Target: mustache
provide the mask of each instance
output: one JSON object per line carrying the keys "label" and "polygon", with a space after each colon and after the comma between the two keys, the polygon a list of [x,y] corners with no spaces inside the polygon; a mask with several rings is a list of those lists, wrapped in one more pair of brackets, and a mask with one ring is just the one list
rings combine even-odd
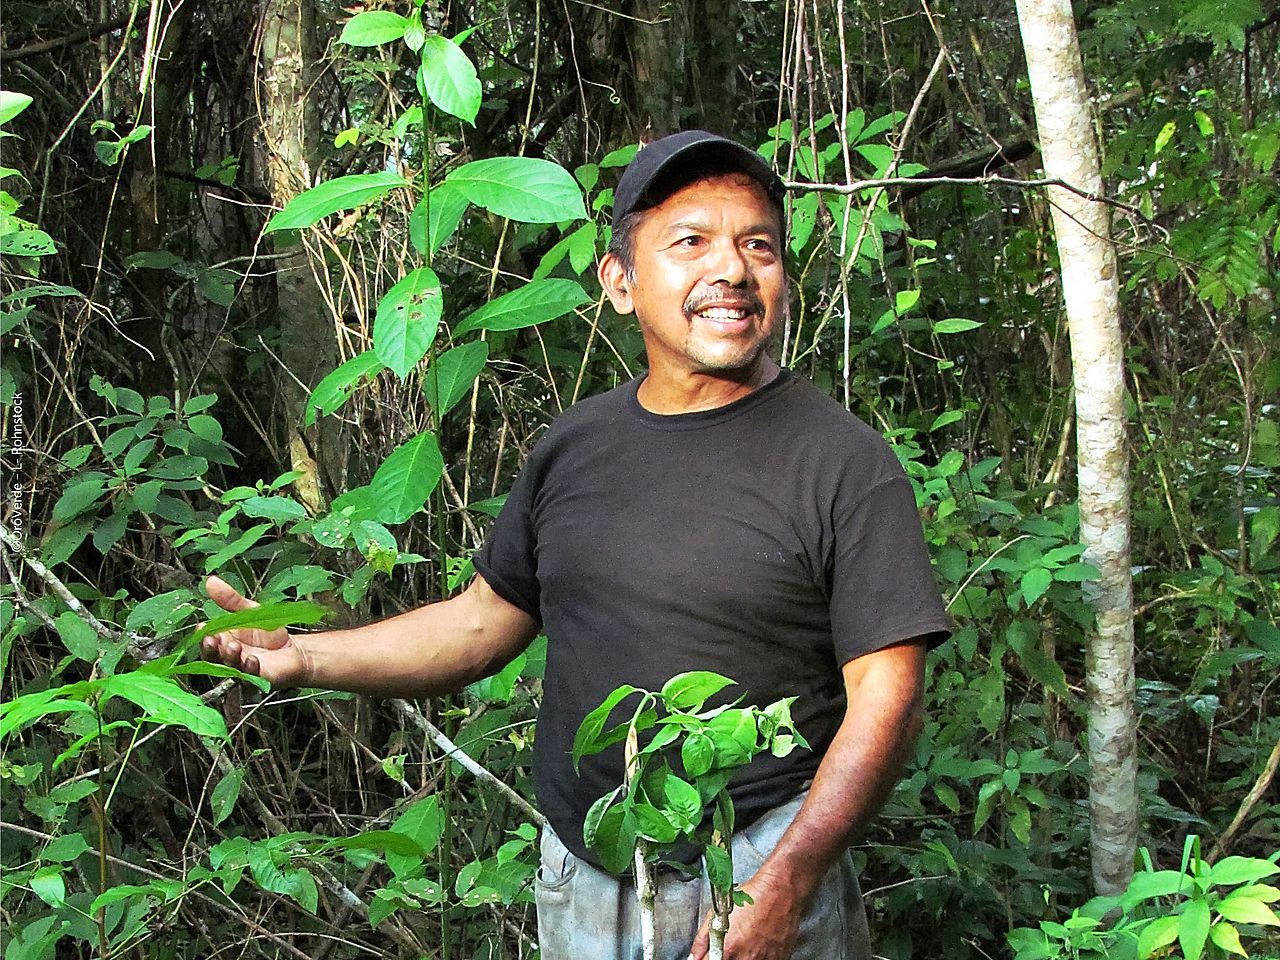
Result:
{"label": "mustache", "polygon": [[752,313],[760,314],[764,312],[764,305],[758,298],[751,295],[726,296],[722,293],[713,292],[691,294],[684,303],[684,311],[688,315],[710,306],[747,310]]}

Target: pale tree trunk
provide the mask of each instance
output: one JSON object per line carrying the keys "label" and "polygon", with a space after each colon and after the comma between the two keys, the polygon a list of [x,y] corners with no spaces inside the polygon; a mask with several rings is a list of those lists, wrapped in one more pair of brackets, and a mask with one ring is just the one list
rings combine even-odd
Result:
{"label": "pale tree trunk", "polygon": [[[263,0],[261,33],[259,111],[265,142],[266,185],[277,205],[282,205],[310,186],[318,126],[315,111],[308,101],[308,64],[312,62],[315,24],[312,0]],[[292,468],[303,474],[294,484],[299,498],[315,513],[322,507],[317,460],[312,453],[321,431],[311,431],[309,445],[301,429],[306,395],[336,363],[335,324],[316,284],[313,265],[301,243],[276,261],[277,314],[281,330],[281,358],[288,369],[283,375],[284,415]],[[300,387],[294,377],[308,388]]]}
{"label": "pale tree trunk", "polygon": [[[1086,560],[1101,570],[1101,579],[1085,587],[1098,621],[1087,655],[1086,676],[1089,723],[1092,882],[1100,894],[1122,891],[1132,875],[1138,820],[1136,781],[1136,724],[1134,697],[1132,578],[1130,569],[1129,484],[1123,400],[1124,389],[1116,262],[1106,206],[1061,187],[1050,187],[1050,194],[1072,350],[1076,409],[1081,536]],[[1080,52],[1069,0],[1016,0],[1046,174],[1092,195],[1101,195],[1102,182]]]}

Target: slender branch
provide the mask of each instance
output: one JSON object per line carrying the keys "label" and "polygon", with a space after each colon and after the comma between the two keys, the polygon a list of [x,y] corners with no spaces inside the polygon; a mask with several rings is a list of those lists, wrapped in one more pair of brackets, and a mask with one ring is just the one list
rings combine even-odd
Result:
{"label": "slender branch", "polygon": [[455,760],[478,779],[494,787],[539,826],[547,826],[546,817],[506,783],[475,761],[424,716],[416,706],[402,699],[391,699],[391,703],[398,713],[427,734],[434,743],[451,759]]}
{"label": "slender branch", "polygon": [[56,39],[31,44],[10,50],[0,51],[0,58],[11,61],[32,57],[61,47],[77,44],[123,28],[131,19],[131,15],[122,15],[112,20],[88,26]]}
{"label": "slender branch", "polygon": [[1235,835],[1248,817],[1254,807],[1270,787],[1280,764],[1280,739],[1273,748],[1264,768],[1239,808],[1230,825],[1215,842],[1208,855],[1210,861],[1216,860],[1219,854],[1225,852],[1229,847]]}

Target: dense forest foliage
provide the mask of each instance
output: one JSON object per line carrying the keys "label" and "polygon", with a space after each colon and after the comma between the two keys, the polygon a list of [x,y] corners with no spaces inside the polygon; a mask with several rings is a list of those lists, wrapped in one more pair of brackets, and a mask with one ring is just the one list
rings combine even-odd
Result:
{"label": "dense forest foliage", "polygon": [[901,785],[856,851],[878,954],[887,958],[1277,956],[1280,697],[1280,277],[1280,11],[1272,0],[1084,0],[1074,5],[1118,264],[1131,493],[1139,843],[1136,878],[1123,896],[1091,903],[1086,717],[1094,567],[1081,557],[1072,356],[1024,49],[1014,5],[847,0],[488,0],[342,5],[315,0],[9,0],[4,9],[0,115],[0,401],[4,402],[0,888],[5,960],[69,957],[536,957],[532,894],[538,818],[528,773],[546,641],[454,698],[393,702],[313,690],[271,692],[193,657],[197,624],[219,614],[201,584],[214,571],[262,602],[261,622],[341,626],[389,616],[456,591],[522,460],[560,410],[643,371],[643,344],[632,320],[614,315],[591,269],[606,245],[613,188],[640,140],[699,125],[756,145],[789,182],[791,311],[777,354],[888,437],[911,477],[956,633],[928,659],[928,718]]}

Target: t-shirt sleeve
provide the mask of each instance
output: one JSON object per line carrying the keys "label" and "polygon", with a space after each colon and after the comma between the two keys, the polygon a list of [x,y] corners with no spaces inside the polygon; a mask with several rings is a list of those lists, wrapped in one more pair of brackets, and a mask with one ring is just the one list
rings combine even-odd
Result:
{"label": "t-shirt sleeve", "polygon": [[518,476],[482,547],[473,555],[473,563],[477,571],[497,594],[533,617],[541,624],[540,589],[537,574],[536,538],[532,521],[532,513],[536,482],[536,468],[532,456]]}
{"label": "t-shirt sleeve", "polygon": [[853,503],[842,508],[839,497],[834,522],[834,547],[831,568],[831,596],[830,611],[835,652],[840,663],[914,637],[925,636],[930,646],[940,643],[950,634],[950,625],[930,563],[912,487],[899,468],[881,480]]}

